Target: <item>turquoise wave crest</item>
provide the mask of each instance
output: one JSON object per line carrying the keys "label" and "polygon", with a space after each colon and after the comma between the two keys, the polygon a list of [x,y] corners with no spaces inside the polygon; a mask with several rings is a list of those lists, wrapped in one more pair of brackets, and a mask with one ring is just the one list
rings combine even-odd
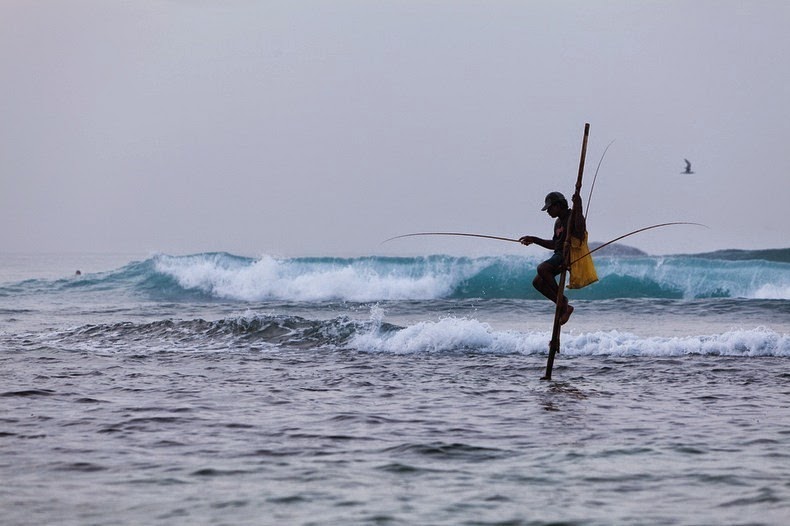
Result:
{"label": "turquoise wave crest", "polygon": [[[252,258],[225,253],[202,253],[185,256],[157,255],[146,260],[132,262],[117,270],[54,281],[32,280],[0,287],[0,294],[64,293],[72,291],[135,294],[157,300],[188,301],[357,301],[362,302],[396,300],[464,299],[472,298],[540,299],[531,282],[540,259],[524,256],[458,257],[442,255],[419,257],[378,257],[337,258],[325,257],[282,258],[267,256]],[[698,255],[621,257],[610,256],[595,258],[600,281],[583,289],[570,291],[568,295],[578,299],[654,298],[677,299],[726,298],[790,299],[790,261],[750,258],[738,251],[737,257]]]}

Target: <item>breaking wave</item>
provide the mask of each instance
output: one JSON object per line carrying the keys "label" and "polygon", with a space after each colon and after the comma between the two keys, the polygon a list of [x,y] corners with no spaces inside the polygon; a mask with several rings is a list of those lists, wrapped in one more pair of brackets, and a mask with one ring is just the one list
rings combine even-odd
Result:
{"label": "breaking wave", "polygon": [[[536,355],[546,355],[550,332],[497,331],[488,324],[474,319],[449,317],[435,321],[423,321],[403,327],[384,322],[382,310],[374,306],[369,320],[355,320],[344,316],[326,320],[312,320],[297,316],[245,316],[214,321],[196,320],[170,320],[141,323],[128,322],[102,325],[88,325],[65,330],[55,330],[34,335],[10,336],[24,340],[21,346],[56,345],[60,349],[103,353],[129,352],[140,353],[174,352],[243,352],[272,349],[350,351],[395,354],[449,353],[460,352]],[[790,357],[790,336],[764,328],[729,330],[719,334],[672,337],[643,337],[615,330],[563,334],[562,350],[563,356],[649,356],[654,357],[696,355],[751,357],[761,356]]]}
{"label": "breaking wave", "polygon": [[[456,257],[439,255],[422,257],[296,258],[279,258],[268,256],[249,258],[223,253],[205,253],[185,256],[158,255],[141,262],[133,262],[118,270],[56,281],[32,280],[0,287],[0,295],[32,293],[114,291],[143,295],[157,301],[237,301],[248,302],[274,300],[311,302],[318,301],[360,301],[502,298],[536,299],[540,297],[531,285],[538,259],[518,256]],[[709,256],[686,256],[600,257],[595,260],[600,282],[569,294],[579,299],[652,298],[681,299],[720,298],[790,299],[790,262],[747,257],[740,253],[738,258],[716,258]]]}

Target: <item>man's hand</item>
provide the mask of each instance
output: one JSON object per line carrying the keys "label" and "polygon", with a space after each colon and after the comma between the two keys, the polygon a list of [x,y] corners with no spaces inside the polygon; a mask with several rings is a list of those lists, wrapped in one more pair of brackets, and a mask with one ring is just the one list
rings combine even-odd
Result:
{"label": "man's hand", "polygon": [[527,235],[520,238],[519,237],[519,242],[524,245],[528,246],[534,243],[536,238],[532,236]]}

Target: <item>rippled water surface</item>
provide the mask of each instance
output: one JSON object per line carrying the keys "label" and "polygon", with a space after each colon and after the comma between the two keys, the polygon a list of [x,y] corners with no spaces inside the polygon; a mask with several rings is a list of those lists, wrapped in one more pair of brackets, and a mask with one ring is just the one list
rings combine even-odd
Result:
{"label": "rippled water surface", "polygon": [[545,358],[460,352],[425,355],[391,355],[350,351],[263,351],[244,348],[225,352],[183,351],[94,353],[38,348],[2,355],[2,378],[5,389],[2,393],[2,500],[6,524],[102,524],[125,523],[198,524],[282,523],[521,524],[679,524],[722,523],[783,524],[790,510],[790,363],[780,358],[681,357],[677,358],[613,357],[559,358],[553,382],[540,381]]}

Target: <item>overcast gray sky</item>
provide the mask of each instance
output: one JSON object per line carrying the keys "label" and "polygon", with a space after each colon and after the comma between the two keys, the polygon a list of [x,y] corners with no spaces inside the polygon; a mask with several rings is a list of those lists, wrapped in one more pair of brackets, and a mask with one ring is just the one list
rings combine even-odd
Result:
{"label": "overcast gray sky", "polygon": [[[584,123],[591,123],[584,197],[603,149],[614,140],[601,168],[588,216],[591,239],[602,241],[648,224],[682,220],[706,223],[710,230],[679,226],[632,237],[626,242],[655,254],[790,246],[788,200],[790,196],[789,1],[416,1],[2,0],[0,7],[0,236],[3,252],[59,251],[188,253],[225,250],[244,255],[352,255],[467,251],[488,253],[541,251],[534,247],[450,239],[406,240],[380,245],[385,237],[422,230],[455,230],[518,237],[526,233],[549,237],[552,220],[540,210],[547,191],[573,192]],[[682,176],[684,157],[693,163],[694,176]]]}

